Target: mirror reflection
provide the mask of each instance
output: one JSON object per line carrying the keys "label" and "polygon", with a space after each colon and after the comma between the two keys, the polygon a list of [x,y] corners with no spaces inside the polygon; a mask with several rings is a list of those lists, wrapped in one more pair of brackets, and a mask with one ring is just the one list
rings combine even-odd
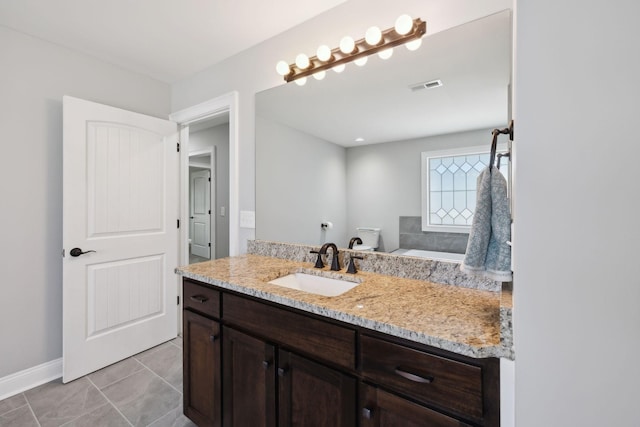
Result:
{"label": "mirror reflection", "polygon": [[362,237],[362,246],[370,246],[379,251],[422,255],[423,251],[464,253],[467,234],[447,231],[422,231],[421,153],[477,146],[490,147],[492,128],[505,126],[509,119],[508,100],[511,69],[511,11],[505,11],[432,35],[427,32],[420,49],[412,52],[401,46],[394,49],[393,57],[385,61],[373,55],[362,68],[351,63],[342,73],[328,72],[323,81],[309,78],[306,85],[286,84],[256,94],[256,239],[317,245],[333,241],[340,247],[346,247],[354,236]]}

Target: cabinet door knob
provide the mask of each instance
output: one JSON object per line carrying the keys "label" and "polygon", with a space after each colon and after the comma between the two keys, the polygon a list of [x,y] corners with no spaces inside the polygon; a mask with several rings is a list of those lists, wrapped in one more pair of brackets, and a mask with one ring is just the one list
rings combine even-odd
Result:
{"label": "cabinet door knob", "polygon": [[269,368],[270,364],[271,366],[271,361],[265,360],[262,363],[262,364],[265,369]]}
{"label": "cabinet door knob", "polygon": [[214,334],[210,335],[210,340],[211,342],[215,342],[218,337],[217,335],[212,335]]}
{"label": "cabinet door knob", "polygon": [[395,369],[395,373],[400,376],[411,381],[420,383],[424,383],[428,384],[432,382],[433,382],[434,378],[433,376],[424,377],[405,371],[399,367]]}
{"label": "cabinet door knob", "polygon": [[362,410],[362,416],[366,419],[371,419],[373,415],[373,409],[365,407]]}
{"label": "cabinet door knob", "polygon": [[283,367],[279,368],[278,369],[278,376],[282,377],[286,374],[287,370],[287,368],[281,368]]}

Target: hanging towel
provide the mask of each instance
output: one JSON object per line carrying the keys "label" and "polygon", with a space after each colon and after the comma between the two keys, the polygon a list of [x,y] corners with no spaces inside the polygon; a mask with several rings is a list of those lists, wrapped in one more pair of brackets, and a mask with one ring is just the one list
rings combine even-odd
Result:
{"label": "hanging towel", "polygon": [[464,260],[460,267],[465,273],[483,275],[493,280],[504,282],[512,281],[511,262],[511,247],[506,243],[510,240],[511,222],[507,196],[507,183],[503,175],[496,169],[490,166],[480,173],[477,180],[477,196],[475,211]]}

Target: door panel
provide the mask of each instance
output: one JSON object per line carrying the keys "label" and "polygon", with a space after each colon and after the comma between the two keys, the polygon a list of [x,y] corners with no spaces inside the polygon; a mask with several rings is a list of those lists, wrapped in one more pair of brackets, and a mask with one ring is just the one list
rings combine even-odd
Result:
{"label": "door panel", "polygon": [[162,285],[162,273],[164,269],[165,256],[152,256],[122,261],[104,263],[88,266],[87,309],[88,330],[87,337],[89,338],[115,328],[156,315],[162,315],[164,289]]}
{"label": "door panel", "polygon": [[191,254],[210,259],[210,245],[211,241],[210,228],[211,215],[210,214],[210,171],[207,170],[191,173],[191,214],[193,229],[193,233],[191,247]]}
{"label": "door panel", "polygon": [[[177,330],[177,279],[173,271],[177,265],[178,231],[176,223],[178,216],[178,177],[177,128],[175,123],[70,97],[64,97],[63,240],[65,255],[63,259],[63,381],[67,382],[130,356],[175,337]],[[72,257],[71,248],[95,251]]]}
{"label": "door panel", "polygon": [[222,418],[221,403],[221,353],[220,326],[218,322],[192,312],[185,309],[184,315],[183,344],[184,413],[200,427],[220,427]]}
{"label": "door panel", "polygon": [[224,351],[223,368],[225,375],[223,382],[224,406],[224,427],[275,427],[276,423],[275,368],[275,347],[261,340],[247,335],[225,326],[223,332]]}
{"label": "door panel", "polygon": [[351,427],[356,425],[356,379],[349,376],[300,356],[280,349],[278,362],[279,390],[279,425],[284,426],[325,427]]}

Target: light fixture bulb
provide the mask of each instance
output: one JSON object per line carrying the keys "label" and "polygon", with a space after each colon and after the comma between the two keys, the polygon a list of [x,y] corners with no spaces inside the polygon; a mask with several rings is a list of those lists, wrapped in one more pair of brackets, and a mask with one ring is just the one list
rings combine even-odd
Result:
{"label": "light fixture bulb", "polygon": [[354,63],[358,66],[363,66],[367,63],[368,57],[364,56],[365,57],[361,57],[355,60],[354,59]]}
{"label": "light fixture bulb", "polygon": [[299,86],[304,86],[306,83],[307,82],[307,78],[305,77],[303,77],[296,80],[295,79],[295,83]]}
{"label": "light fixture bulb", "polygon": [[410,42],[406,43],[405,47],[406,46],[408,50],[413,51],[417,50],[421,45],[422,43],[422,39],[417,39]]}
{"label": "light fixture bulb", "polygon": [[340,42],[340,49],[342,53],[347,54],[353,53],[355,49],[355,43],[352,37],[348,36],[344,36]]}
{"label": "light fixture bulb", "polygon": [[336,73],[340,73],[344,71],[345,69],[345,64],[341,64],[337,65],[332,68]]}
{"label": "light fixture bulb", "polygon": [[395,23],[395,31],[400,35],[405,35],[409,33],[413,28],[413,20],[410,16],[405,14],[398,17]]}
{"label": "light fixture bulb", "polygon": [[310,62],[308,56],[302,53],[298,55],[297,56],[295,62],[296,66],[299,68],[303,70],[308,68],[310,64]]}
{"label": "light fixture bulb", "polygon": [[385,60],[390,58],[392,56],[393,52],[393,48],[389,48],[379,52],[378,55],[381,59]]}
{"label": "light fixture bulb", "polygon": [[282,60],[276,64],[276,70],[279,75],[284,76],[288,75],[291,71],[289,65],[286,61]]}
{"label": "light fixture bulb", "polygon": [[326,62],[330,60],[332,56],[331,49],[326,45],[322,45],[318,47],[316,55],[319,60],[323,62]]}
{"label": "light fixture bulb", "polygon": [[382,39],[382,34],[381,30],[377,27],[376,26],[372,26],[366,31],[365,36],[365,41],[371,46],[375,46],[379,44]]}
{"label": "light fixture bulb", "polygon": [[313,74],[313,77],[317,80],[322,80],[324,79],[326,75],[326,71],[323,70]]}

